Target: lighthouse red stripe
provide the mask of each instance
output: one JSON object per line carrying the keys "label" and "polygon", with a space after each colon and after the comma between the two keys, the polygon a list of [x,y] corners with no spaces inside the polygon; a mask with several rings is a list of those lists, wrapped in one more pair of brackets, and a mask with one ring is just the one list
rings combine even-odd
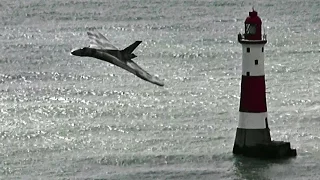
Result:
{"label": "lighthouse red stripe", "polygon": [[266,98],[265,87],[265,76],[244,76],[243,74],[241,82],[241,92],[240,103],[240,107],[239,111],[242,112],[255,112],[253,113],[267,112]]}

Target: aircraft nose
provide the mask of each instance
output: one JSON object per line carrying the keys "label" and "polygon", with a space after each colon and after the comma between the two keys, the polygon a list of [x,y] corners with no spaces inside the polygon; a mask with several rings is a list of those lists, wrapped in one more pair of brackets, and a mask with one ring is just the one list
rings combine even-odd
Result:
{"label": "aircraft nose", "polygon": [[72,49],[70,53],[72,55],[77,56],[81,56],[81,49]]}

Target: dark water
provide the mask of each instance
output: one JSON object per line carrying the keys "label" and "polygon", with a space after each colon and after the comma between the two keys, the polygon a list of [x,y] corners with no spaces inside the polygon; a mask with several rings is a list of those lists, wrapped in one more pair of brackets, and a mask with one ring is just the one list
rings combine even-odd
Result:
{"label": "dark water", "polygon": [[[83,0],[79,1],[3,0],[0,4],[0,84],[0,146],[0,179],[200,179],[320,179],[319,150],[320,139],[319,130],[320,104],[319,93],[319,54],[320,4],[316,1],[260,1],[253,3],[249,1],[143,1],[93,1]],[[258,11],[268,35],[268,43],[266,47],[266,71],[269,120],[272,136],[276,140],[290,141],[299,154],[296,158],[283,161],[261,161],[247,158],[233,157],[232,150],[238,119],[238,114],[241,66],[241,45],[237,43],[237,33],[243,30],[243,22],[252,6]],[[116,46],[123,48],[136,40],[144,41],[136,51],[138,64],[151,73],[165,80],[165,87],[161,88],[141,80],[121,69],[95,59],[73,57],[68,54],[72,48],[89,45],[86,30],[97,29],[108,37]]]}

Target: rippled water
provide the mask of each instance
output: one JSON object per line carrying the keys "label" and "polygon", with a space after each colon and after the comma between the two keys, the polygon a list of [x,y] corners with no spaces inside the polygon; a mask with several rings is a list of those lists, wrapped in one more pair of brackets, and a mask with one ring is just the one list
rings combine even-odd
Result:
{"label": "rippled water", "polygon": [[[320,124],[319,73],[319,53],[320,5],[317,0],[298,1],[294,0],[274,1],[215,1],[169,1],[145,0],[119,1],[57,0],[53,1],[33,0],[28,1],[4,0],[0,2],[0,53],[0,146],[0,175],[2,179],[134,179],[314,179],[320,178],[319,128]],[[237,41],[237,35],[243,28],[243,22],[253,5],[264,22],[264,31],[269,35],[266,47],[266,71],[269,124],[273,139],[287,141],[299,152],[296,158],[283,161],[262,161],[232,156],[232,150],[238,118],[241,65],[241,46]],[[89,45],[86,30],[97,29],[106,35],[116,46],[123,48],[136,40],[144,41],[135,51],[138,56],[135,61],[145,69],[165,80],[165,87],[159,87],[144,81],[121,69],[95,59],[73,57],[68,54],[72,48]]]}

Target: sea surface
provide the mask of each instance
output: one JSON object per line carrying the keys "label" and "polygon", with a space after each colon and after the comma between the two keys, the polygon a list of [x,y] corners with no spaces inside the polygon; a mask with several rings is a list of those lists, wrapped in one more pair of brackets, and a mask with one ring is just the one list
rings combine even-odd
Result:
{"label": "sea surface", "polygon": [[[0,173],[0,179],[141,179],[156,179],[261,180],[320,180],[320,4],[318,0],[260,0],[256,1],[242,0],[91,0],[1,0],[0,5]],[[237,41],[237,33],[243,32],[245,19],[253,6],[261,18],[268,41],[265,47],[265,66],[269,125],[273,140],[289,141],[298,154],[296,158],[269,161],[233,156],[232,151],[238,121],[242,52],[241,46]],[[90,30],[97,30],[104,34],[118,47],[122,49],[138,39],[143,41],[137,49],[135,62],[152,74],[159,76],[166,83],[163,88],[142,80],[122,69],[97,59],[70,56],[71,49],[90,45],[86,32]]]}

